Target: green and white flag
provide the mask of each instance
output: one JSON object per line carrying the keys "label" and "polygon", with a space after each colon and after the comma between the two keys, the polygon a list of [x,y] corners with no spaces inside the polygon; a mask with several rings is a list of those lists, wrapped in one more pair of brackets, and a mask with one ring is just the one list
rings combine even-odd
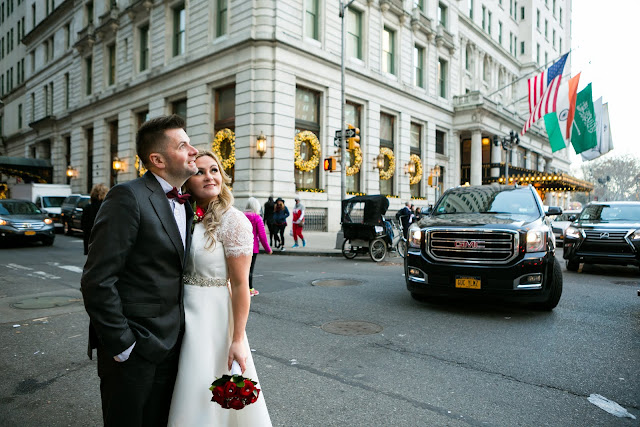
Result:
{"label": "green and white flag", "polygon": [[557,103],[555,111],[544,116],[545,124],[551,147],[553,152],[566,148],[570,143],[576,105],[577,95],[577,89],[580,77],[580,73],[569,80],[563,80],[558,90]]}
{"label": "green and white flag", "polygon": [[597,130],[596,117],[592,97],[592,89],[591,83],[584,89],[578,93],[576,103],[576,112],[573,125],[574,126],[571,135],[571,142],[576,153],[579,154],[596,146],[597,144]]}
{"label": "green and white flag", "polygon": [[594,105],[594,109],[596,117],[597,131],[596,130],[597,140],[597,146],[581,153],[582,159],[584,161],[592,160],[601,156],[607,153],[613,149],[613,145],[611,139],[609,118],[608,111],[608,103],[602,103],[602,98],[599,98]]}

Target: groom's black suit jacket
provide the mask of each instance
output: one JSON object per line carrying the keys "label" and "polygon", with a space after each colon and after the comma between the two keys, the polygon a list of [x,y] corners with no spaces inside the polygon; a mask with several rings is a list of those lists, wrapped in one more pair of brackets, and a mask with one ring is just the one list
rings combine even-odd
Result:
{"label": "groom's black suit jacket", "polygon": [[99,346],[112,356],[118,355],[136,342],[134,352],[155,363],[160,362],[175,345],[184,327],[184,313],[182,283],[182,274],[191,239],[190,229],[193,218],[193,209],[186,202],[186,252],[170,204],[160,184],[150,171],[142,177],[113,187],[107,195],[98,213],[91,235],[89,252],[82,276],[81,285],[85,306],[90,318],[88,355],[92,358],[92,349]]}

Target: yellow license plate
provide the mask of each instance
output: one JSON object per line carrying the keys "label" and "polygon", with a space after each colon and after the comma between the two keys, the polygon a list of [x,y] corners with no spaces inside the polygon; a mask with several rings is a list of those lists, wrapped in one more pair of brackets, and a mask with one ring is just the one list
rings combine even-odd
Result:
{"label": "yellow license plate", "polygon": [[24,234],[28,236],[31,236],[36,234],[36,232],[34,231],[25,231],[25,233]]}
{"label": "yellow license plate", "polygon": [[455,288],[476,289],[481,289],[481,280],[476,277],[457,277],[455,280]]}

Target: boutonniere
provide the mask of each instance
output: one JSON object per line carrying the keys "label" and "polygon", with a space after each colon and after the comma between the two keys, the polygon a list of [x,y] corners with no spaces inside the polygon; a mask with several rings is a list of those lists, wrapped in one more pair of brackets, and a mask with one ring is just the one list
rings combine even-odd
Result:
{"label": "boutonniere", "polygon": [[200,207],[198,205],[197,207],[195,202],[193,202],[192,207],[194,212],[194,216],[192,224],[191,231],[193,234],[193,230],[196,224],[202,221],[205,215],[205,211]]}

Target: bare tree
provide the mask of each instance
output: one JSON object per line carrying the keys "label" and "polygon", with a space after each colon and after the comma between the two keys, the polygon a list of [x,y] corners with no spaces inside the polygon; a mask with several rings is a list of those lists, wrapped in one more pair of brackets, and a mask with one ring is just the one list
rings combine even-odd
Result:
{"label": "bare tree", "polygon": [[591,161],[582,163],[581,168],[584,178],[588,181],[594,183],[594,189],[592,195],[592,200],[604,201],[625,200],[640,200],[640,159],[631,155],[612,156],[606,155]]}

